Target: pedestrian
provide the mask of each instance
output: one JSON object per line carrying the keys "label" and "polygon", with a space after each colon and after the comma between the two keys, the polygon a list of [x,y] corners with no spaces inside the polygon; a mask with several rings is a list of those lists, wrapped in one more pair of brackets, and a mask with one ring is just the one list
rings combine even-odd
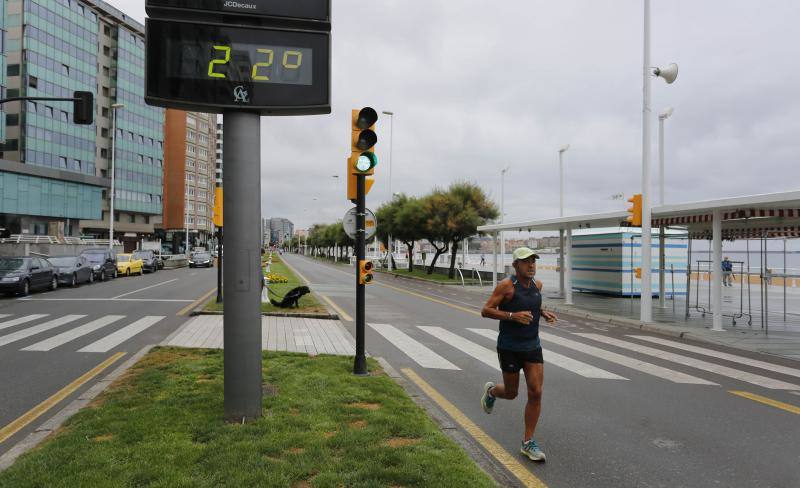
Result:
{"label": "pedestrian", "polygon": [[733,267],[731,262],[727,256],[725,256],[721,264],[723,275],[723,286],[733,286],[732,283]]}
{"label": "pedestrian", "polygon": [[485,256],[482,254],[481,253],[480,260],[480,266],[485,266]]}
{"label": "pedestrian", "polygon": [[527,402],[524,412],[524,434],[520,452],[533,461],[545,461],[545,455],[534,440],[533,435],[540,415],[543,380],[543,356],[539,336],[539,321],[542,316],[549,323],[558,321],[556,315],[542,309],[542,282],[535,280],[537,253],[526,247],[514,249],[512,265],[516,274],[500,281],[482,310],[482,316],[500,321],[497,349],[503,380],[502,384],[487,382],[484,386],[481,404],[486,414],[491,413],[496,399],[500,398],[510,400],[517,397],[521,368],[524,372],[527,391]]}

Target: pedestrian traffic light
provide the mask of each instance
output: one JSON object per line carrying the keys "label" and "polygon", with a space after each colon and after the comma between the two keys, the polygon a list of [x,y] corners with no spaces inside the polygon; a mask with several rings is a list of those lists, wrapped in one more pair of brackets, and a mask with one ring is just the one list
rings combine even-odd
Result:
{"label": "pedestrian traffic light", "polygon": [[635,276],[637,279],[641,279],[642,269],[641,267],[636,267],[638,268],[634,268],[634,272]]}
{"label": "pedestrian traffic light", "polygon": [[373,151],[377,141],[377,136],[374,130],[378,117],[377,113],[372,107],[365,107],[359,110],[353,109],[351,115],[351,155],[348,161],[348,174],[357,174],[374,175],[373,169],[378,163],[377,157]]}
{"label": "pedestrian traffic light", "polygon": [[93,123],[94,109],[94,100],[93,93],[88,91],[74,91],[73,96],[73,120],[74,124],[89,125]]}
{"label": "pedestrian traffic light", "polygon": [[627,200],[632,206],[626,209],[632,215],[627,216],[626,220],[631,226],[635,226],[640,227],[642,224],[642,194],[636,194]]}
{"label": "pedestrian traffic light", "polygon": [[373,265],[372,261],[368,260],[359,260],[359,284],[368,284],[372,282],[374,277],[373,274]]}

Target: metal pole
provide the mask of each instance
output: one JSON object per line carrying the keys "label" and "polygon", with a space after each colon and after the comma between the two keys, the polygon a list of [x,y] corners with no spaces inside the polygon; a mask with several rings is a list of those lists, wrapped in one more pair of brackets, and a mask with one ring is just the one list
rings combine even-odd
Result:
{"label": "metal pole", "polygon": [[[506,169],[501,170],[501,205],[500,220],[501,224],[504,223],[504,217],[505,219],[504,210],[504,176],[508,168],[504,168]],[[500,262],[503,273],[505,273],[505,244],[504,239],[503,232],[502,229],[499,233],[500,241]]]}
{"label": "metal pole", "polygon": [[659,308],[666,308],[665,299],[665,233],[665,229],[662,225],[659,229]]}
{"label": "metal pole", "polygon": [[565,267],[564,264],[565,257],[564,248],[564,229],[559,229],[559,291],[559,295],[562,299],[565,295],[564,270]]}
{"label": "metal pole", "polygon": [[[389,191],[390,199],[394,200],[394,194],[392,190],[392,166],[393,132],[393,112],[389,111],[382,111],[383,114],[389,115],[390,121],[389,155]],[[387,239],[388,249],[390,254],[389,263],[389,269],[394,271],[393,253],[394,255],[394,242],[391,234],[389,234]]]}
{"label": "metal pole", "polygon": [[664,188],[665,184],[664,179],[664,122],[666,117],[660,115],[658,119],[659,121],[658,143],[659,153],[659,202],[662,207],[664,204]]}
{"label": "metal pole", "polygon": [[785,325],[787,312],[786,311],[786,283],[787,279],[786,277],[787,273],[786,254],[786,239],[784,236],[783,243],[783,302],[783,313],[784,327]]}
{"label": "metal pole", "polygon": [[[691,284],[691,258],[692,240],[690,235],[687,235],[687,258],[686,281],[685,311],[685,320],[688,320],[689,316],[689,307]],[[698,288],[699,286],[699,278],[698,280]]]}
{"label": "metal pole", "polygon": [[217,264],[218,268],[217,279],[217,292],[216,303],[223,303],[223,253],[222,249],[223,245],[223,228],[220,227],[218,230],[218,247],[217,251],[218,259]]}
{"label": "metal pole", "polygon": [[566,231],[566,237],[565,246],[567,249],[565,254],[566,258],[564,265],[565,271],[565,305],[573,305],[572,294],[572,275],[571,250],[572,230],[569,226]]}
{"label": "metal pole", "polygon": [[712,212],[712,239],[713,243],[711,268],[712,268],[710,285],[711,289],[712,330],[717,331],[723,331],[722,322],[722,279],[721,256],[722,252],[721,227],[721,211],[717,209]]}
{"label": "metal pole", "polygon": [[356,258],[355,268],[356,290],[356,349],[355,353],[353,374],[358,375],[367,375],[367,369],[365,351],[365,285],[359,283],[359,265],[365,258],[365,175],[358,173],[357,178],[356,227]]}
{"label": "metal pole", "polygon": [[651,249],[651,219],[650,196],[650,169],[651,119],[650,40],[650,0],[644,0],[644,22],[643,91],[642,178],[642,210],[641,243],[642,269],[640,311],[640,321],[645,322],[652,322]]}
{"label": "metal pole", "polygon": [[260,417],[262,413],[262,354],[260,301],[262,281],[260,262],[260,175],[260,115],[248,112],[228,111],[223,114],[224,126],[223,144],[226,167],[223,177],[224,194],[223,208],[225,224],[230,232],[228,261],[223,278],[226,295],[226,304],[224,316],[224,410],[226,420],[239,422]]}
{"label": "metal pole", "polygon": [[492,253],[493,259],[492,270],[492,282],[493,290],[497,285],[497,238],[498,234],[493,232],[492,247]]}
{"label": "metal pole", "polygon": [[116,128],[117,124],[116,120],[117,112],[116,108],[112,107],[113,114],[112,119],[112,134],[111,139],[112,143],[111,160],[111,170],[110,168],[111,177],[109,226],[109,250],[113,252],[114,219],[115,189],[115,177],[114,173],[115,161],[115,150]]}

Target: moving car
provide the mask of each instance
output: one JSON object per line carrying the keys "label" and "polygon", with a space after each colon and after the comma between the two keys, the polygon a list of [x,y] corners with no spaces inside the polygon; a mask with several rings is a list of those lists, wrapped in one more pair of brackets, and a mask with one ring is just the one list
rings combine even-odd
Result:
{"label": "moving car", "polygon": [[117,272],[126,276],[129,276],[134,273],[143,274],[143,263],[142,259],[136,257],[132,254],[117,254]]}
{"label": "moving car", "polygon": [[148,250],[137,250],[139,251],[134,251],[133,256],[134,259],[141,259],[143,263],[143,270],[147,272],[151,272],[153,273],[157,271],[159,267],[164,267],[160,263],[160,259],[155,255],[154,251]]}
{"label": "moving car", "polygon": [[111,250],[107,248],[92,248],[81,251],[80,256],[86,258],[91,265],[96,279],[102,281],[117,277],[117,269],[115,256]]}
{"label": "moving car", "polygon": [[55,270],[46,259],[33,256],[25,257],[0,257],[0,291],[11,294],[17,293],[24,296],[34,289],[47,289],[54,290],[59,286]]}
{"label": "moving car", "polygon": [[48,260],[56,269],[59,284],[65,284],[74,287],[81,283],[94,283],[94,274],[92,266],[84,256],[60,256],[48,258]]}
{"label": "moving car", "polygon": [[213,267],[213,264],[211,256],[208,252],[199,252],[191,255],[189,259],[189,268],[198,267]]}

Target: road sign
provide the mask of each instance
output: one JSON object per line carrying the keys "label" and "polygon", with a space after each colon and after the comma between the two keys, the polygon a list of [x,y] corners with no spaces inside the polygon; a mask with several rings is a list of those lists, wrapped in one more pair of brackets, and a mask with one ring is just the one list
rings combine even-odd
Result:
{"label": "road sign", "polygon": [[[356,208],[354,207],[347,211],[343,219],[342,223],[344,231],[350,238],[355,239],[356,235]],[[377,228],[377,220],[373,212],[369,209],[365,209],[365,241],[371,238],[375,235]]]}

